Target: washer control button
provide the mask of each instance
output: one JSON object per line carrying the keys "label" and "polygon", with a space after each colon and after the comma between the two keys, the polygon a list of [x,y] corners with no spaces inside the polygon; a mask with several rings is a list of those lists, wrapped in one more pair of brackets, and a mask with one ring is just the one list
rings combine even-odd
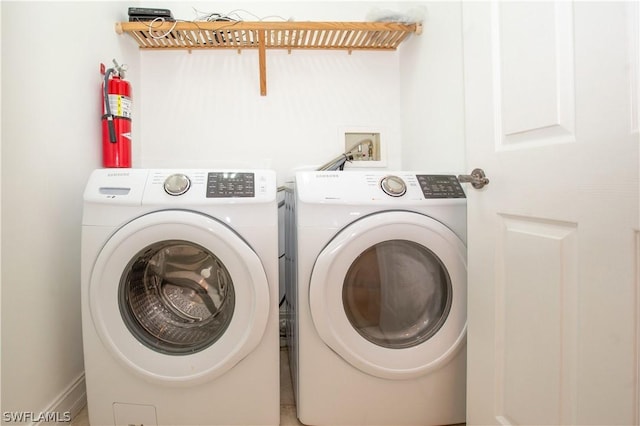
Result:
{"label": "washer control button", "polygon": [[380,184],[383,191],[387,194],[394,197],[399,197],[405,194],[407,189],[405,182],[399,177],[394,175],[390,175],[383,178]]}
{"label": "washer control button", "polygon": [[191,185],[191,181],[186,175],[179,173],[173,174],[166,178],[164,182],[164,189],[169,195],[176,196],[182,195],[188,191]]}

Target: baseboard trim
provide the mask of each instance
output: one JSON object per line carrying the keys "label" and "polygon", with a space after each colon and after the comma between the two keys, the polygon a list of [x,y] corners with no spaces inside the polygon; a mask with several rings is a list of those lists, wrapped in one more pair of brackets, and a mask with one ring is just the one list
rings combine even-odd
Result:
{"label": "baseboard trim", "polygon": [[[54,413],[60,413],[60,417],[65,413],[69,412],[72,421],[86,405],[87,401],[85,378],[84,371],[57,397],[53,401],[43,412]],[[60,423],[55,423],[47,422],[46,426],[57,425],[69,425],[70,422]],[[32,423],[31,426],[36,426],[45,425],[42,421],[36,423]]]}

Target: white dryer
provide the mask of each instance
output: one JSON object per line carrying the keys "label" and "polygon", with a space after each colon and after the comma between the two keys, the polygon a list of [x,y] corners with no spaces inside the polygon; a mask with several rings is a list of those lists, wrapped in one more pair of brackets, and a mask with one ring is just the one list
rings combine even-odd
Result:
{"label": "white dryer", "polygon": [[289,286],[287,290],[293,322],[288,331],[292,371],[299,419],[309,425],[438,425],[465,422],[466,348],[466,197],[456,177],[424,173],[372,171],[326,172],[297,172],[294,192],[288,195],[288,268]]}
{"label": "white dryer", "polygon": [[89,420],[92,425],[275,425],[279,424],[279,368],[277,214],[275,173],[264,170],[174,170],[100,169],[91,175],[85,190],[82,232],[82,320]]}

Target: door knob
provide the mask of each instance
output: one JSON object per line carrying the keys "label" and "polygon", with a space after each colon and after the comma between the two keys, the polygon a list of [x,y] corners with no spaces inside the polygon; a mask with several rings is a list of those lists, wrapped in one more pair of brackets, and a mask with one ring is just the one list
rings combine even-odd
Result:
{"label": "door knob", "polygon": [[489,180],[486,176],[484,170],[477,168],[472,171],[470,175],[459,175],[458,180],[462,183],[470,183],[476,189],[481,189],[485,186],[489,184]]}

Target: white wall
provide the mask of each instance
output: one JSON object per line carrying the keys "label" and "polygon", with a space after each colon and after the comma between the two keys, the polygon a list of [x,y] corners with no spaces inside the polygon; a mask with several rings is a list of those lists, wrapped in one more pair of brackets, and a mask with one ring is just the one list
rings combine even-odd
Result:
{"label": "white wall", "polygon": [[109,64],[112,58],[132,62],[139,61],[137,51],[127,46],[114,32],[113,23],[127,16],[124,3],[74,2],[10,2],[2,1],[2,212],[2,318],[2,411],[29,411],[38,412],[72,403],[82,385],[83,365],[80,310],[80,242],[82,195],[89,171],[100,166],[100,61]]}
{"label": "white wall", "polygon": [[[375,8],[411,12],[415,9],[425,12],[423,35],[410,37],[397,52],[356,52],[351,55],[341,52],[267,52],[267,97],[259,97],[257,51],[246,51],[239,55],[235,52],[143,52],[142,57],[142,166],[149,167],[180,165],[198,167],[222,166],[273,167],[278,173],[280,182],[287,179],[298,166],[321,164],[342,152],[344,145],[342,135],[347,128],[380,129],[387,152],[387,167],[457,173],[465,171],[461,7],[460,2],[416,2],[384,3],[377,2],[215,3],[197,2],[198,11],[226,12],[240,8],[250,10],[259,16],[275,15],[298,20],[362,20]],[[191,19],[195,16],[192,8],[169,2],[163,5],[173,10],[176,17]]]}
{"label": "white wall", "polygon": [[[2,339],[1,314],[2,298],[1,300],[2,288],[1,284],[2,282],[2,253],[1,248],[2,244],[0,244],[0,355],[2,352]],[[2,174],[1,137],[0,138],[0,237],[2,234],[2,180],[1,178]],[[2,128],[2,116],[1,112],[2,108],[1,101],[0,104],[0,133]],[[0,385],[0,412],[2,407],[2,386]],[[1,81],[2,60],[2,56],[0,53],[0,79]],[[1,361],[0,364],[0,384],[2,383],[2,374]],[[0,3],[0,24],[2,21],[2,6]],[[0,101],[2,98],[2,86],[0,83]]]}
{"label": "white wall", "polygon": [[[344,129],[368,129],[382,131],[382,142],[387,148],[387,163],[390,168],[399,168],[401,164],[401,145],[399,65],[399,52],[359,52],[295,51],[289,54],[285,51],[267,51],[267,96],[260,97],[258,55],[256,50],[246,50],[239,54],[235,51],[181,51],[169,52],[147,51],[142,53],[140,98],[143,104],[140,118],[143,167],[267,167],[275,169],[282,184],[296,168],[305,165],[320,165],[344,152]],[[286,19],[307,20],[363,20],[372,8],[388,5],[365,2],[335,3],[330,2],[258,3],[202,3],[197,6],[200,11],[225,12],[241,8],[259,16],[278,15]],[[178,7],[175,3],[166,3],[176,17],[191,20],[194,16],[190,8]]]}
{"label": "white wall", "polygon": [[453,173],[457,174],[465,171],[464,99],[462,57],[461,1],[422,3],[414,6],[422,6],[426,8],[426,14],[423,23],[423,35],[411,38],[400,47],[400,67],[402,127],[402,167],[408,170],[425,170],[433,172]]}
{"label": "white wall", "polygon": [[[2,411],[42,411],[66,405],[65,393],[81,383],[83,368],[81,338],[79,274],[82,192],[90,170],[100,166],[100,81],[97,64],[115,59],[130,66],[128,77],[134,89],[133,167],[174,167],[267,166],[278,170],[281,184],[297,166],[322,164],[344,150],[339,132],[350,127],[380,129],[387,148],[389,168],[415,168],[433,170],[459,170],[463,165],[459,3],[425,3],[428,12],[424,35],[414,36],[396,52],[316,52],[267,52],[267,97],[259,96],[257,52],[141,52],[129,37],[115,35],[113,22],[126,19],[127,2],[1,2],[2,70],[1,245]],[[254,3],[154,2],[148,5],[172,8],[176,17],[192,19],[191,4],[201,10],[228,11],[241,7],[261,16],[277,14],[299,20],[363,20],[372,6],[404,10],[417,4],[301,1],[281,3],[263,1]]]}

